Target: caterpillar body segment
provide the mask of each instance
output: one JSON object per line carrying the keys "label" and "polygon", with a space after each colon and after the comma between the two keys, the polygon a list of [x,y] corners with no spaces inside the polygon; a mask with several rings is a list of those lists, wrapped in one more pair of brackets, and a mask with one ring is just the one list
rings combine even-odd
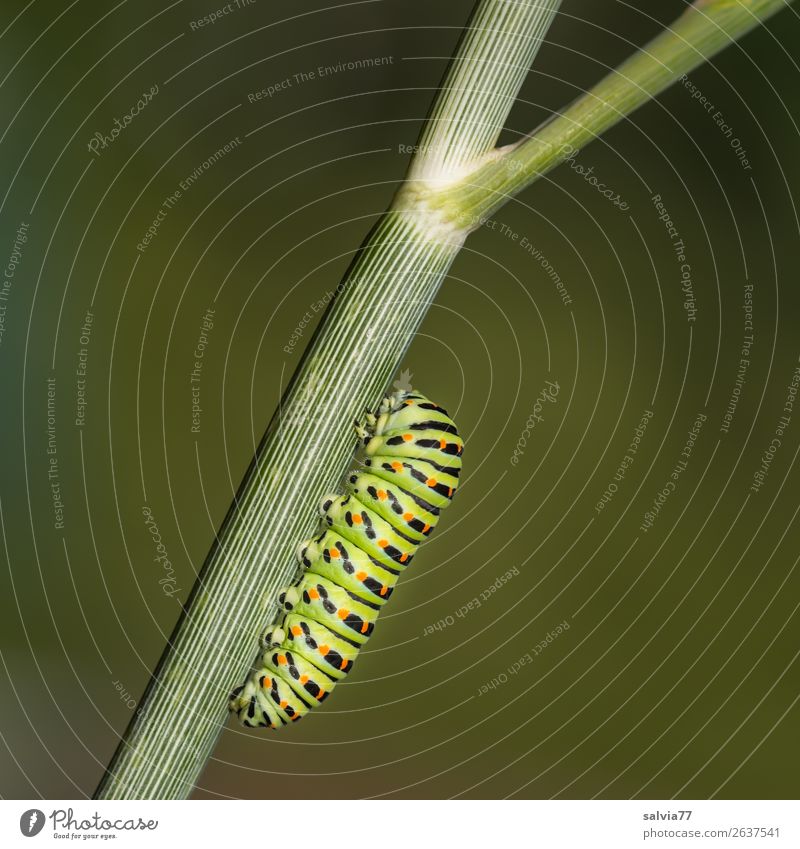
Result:
{"label": "caterpillar body segment", "polygon": [[264,652],[244,684],[231,695],[230,708],[243,726],[277,728],[297,721],[330,695],[337,682],[349,673],[362,645],[371,636],[378,614],[391,595],[401,573],[409,566],[418,546],[434,529],[458,487],[463,443],[452,420],[442,408],[415,392],[400,392],[383,400],[378,410],[355,426],[363,445],[361,464],[347,475],[343,493],[324,497],[320,504],[323,525],[317,536],[301,544],[297,553],[304,570],[297,582],[281,594],[282,618],[264,637]]}
{"label": "caterpillar body segment", "polygon": [[373,437],[366,445],[367,455],[385,454],[394,457],[430,461],[440,466],[456,466],[460,469],[460,456],[463,450],[463,442],[457,435],[431,428],[419,431],[404,428],[385,432],[381,435]]}
{"label": "caterpillar body segment", "polygon": [[377,606],[365,604],[352,596],[343,588],[325,578],[309,572],[302,579],[298,586],[299,600],[291,606],[295,613],[306,618],[311,618],[325,625],[336,634],[359,644],[365,643],[372,632],[374,621],[379,611]]}
{"label": "caterpillar body segment", "polygon": [[458,467],[451,466],[441,467],[428,462],[416,461],[383,455],[376,455],[364,460],[366,468],[374,475],[389,483],[394,483],[409,493],[441,509],[447,506],[458,485],[458,481],[461,468],[459,462]]}
{"label": "caterpillar body segment", "polygon": [[417,544],[429,533],[439,520],[440,508],[421,498],[405,491],[396,485],[391,485],[374,475],[353,473],[349,478],[348,489],[362,504],[395,526],[400,528],[403,535],[412,538]]}
{"label": "caterpillar body segment", "polygon": [[410,560],[416,548],[416,542],[372,510],[367,508],[349,493],[330,502],[323,519],[333,530],[382,564],[391,568],[404,568]]}
{"label": "caterpillar body segment", "polygon": [[313,574],[329,579],[364,601],[382,606],[388,600],[392,593],[400,573],[399,569],[386,567],[376,562],[360,549],[331,531],[325,531],[320,537],[305,544],[301,550],[301,560],[310,572],[313,563]]}

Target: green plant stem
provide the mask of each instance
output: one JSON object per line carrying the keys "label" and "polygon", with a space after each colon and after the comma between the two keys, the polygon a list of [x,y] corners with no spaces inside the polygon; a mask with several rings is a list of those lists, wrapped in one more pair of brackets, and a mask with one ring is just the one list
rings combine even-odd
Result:
{"label": "green plant stem", "polygon": [[[196,582],[179,623],[97,791],[96,798],[185,798],[191,791],[225,723],[229,691],[242,682],[256,656],[259,634],[272,618],[278,589],[289,582],[296,569],[295,548],[316,527],[316,503],[324,493],[336,487],[351,461],[355,445],[352,420],[380,400],[466,235],[455,227],[434,227],[425,210],[399,203],[379,221],[358,254],[313,339],[261,443],[256,456]],[[491,149],[559,0],[524,2],[484,0],[478,3],[436,101],[422,139],[425,148],[412,167],[431,174],[430,157],[443,155],[448,168],[456,170]],[[484,51],[488,39],[502,62],[491,62]],[[468,103],[478,89],[481,93],[474,110]]]}
{"label": "green plant stem", "polygon": [[426,180],[439,181],[451,179],[493,149],[521,85],[528,73],[531,63],[560,3],[546,0],[503,0],[499,2],[477,4],[471,19],[465,28],[459,48],[450,64],[440,89],[448,96],[437,97],[422,129],[418,145],[419,154],[412,161],[406,181]]}
{"label": "green plant stem", "polygon": [[556,166],[666,88],[769,17],[787,6],[787,0],[698,0],[679,17],[676,22],[608,75],[554,119],[532,135],[505,149],[463,178],[444,187],[433,186],[422,192],[431,210],[437,212],[443,221],[454,222],[469,230],[474,229],[511,197]]}

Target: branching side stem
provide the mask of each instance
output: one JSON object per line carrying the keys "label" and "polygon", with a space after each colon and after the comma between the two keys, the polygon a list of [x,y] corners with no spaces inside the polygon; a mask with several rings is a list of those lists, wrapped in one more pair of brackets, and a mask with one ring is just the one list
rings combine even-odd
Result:
{"label": "branching side stem", "polygon": [[488,159],[484,165],[461,179],[442,187],[432,185],[419,190],[430,209],[436,211],[442,221],[455,223],[458,227],[473,230],[511,197],[545,174],[676,81],[775,13],[788,6],[787,0],[697,0],[674,23],[538,131]]}

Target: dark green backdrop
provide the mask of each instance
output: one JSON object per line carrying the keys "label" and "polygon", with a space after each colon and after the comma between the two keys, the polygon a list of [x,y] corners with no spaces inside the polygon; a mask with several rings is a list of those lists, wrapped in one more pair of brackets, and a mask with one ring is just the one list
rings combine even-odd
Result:
{"label": "dark green backdrop", "polygon": [[[800,405],[776,436],[798,364],[796,214],[799,20],[792,9],[714,60],[514,200],[469,240],[404,362],[413,384],[451,409],[467,439],[465,483],[446,521],[400,589],[348,682],[308,721],[274,736],[227,728],[196,792],[198,797],[789,797],[797,795],[798,579],[796,547]],[[2,292],[2,618],[3,700],[0,792],[7,797],[78,797],[91,793],[127,724],[245,467],[328,297],[371,223],[390,200],[471,2],[250,3],[201,28],[191,23],[216,9],[206,3],[9,1],[0,21],[2,99],[0,260],[13,266]],[[503,135],[509,142],[566,103],[681,12],[681,0],[655,4],[566,0]],[[621,199],[613,205],[581,174],[588,168]],[[653,412],[634,453],[628,451],[645,411]],[[536,401],[548,381],[559,386],[553,401]],[[687,312],[681,265],[694,300]]]}

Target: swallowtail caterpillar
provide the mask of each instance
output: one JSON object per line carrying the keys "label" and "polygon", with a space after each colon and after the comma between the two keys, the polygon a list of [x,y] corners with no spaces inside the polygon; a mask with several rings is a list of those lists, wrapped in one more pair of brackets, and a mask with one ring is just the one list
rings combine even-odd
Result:
{"label": "swallowtail caterpillar", "polygon": [[371,635],[378,614],[391,595],[399,576],[408,568],[419,544],[430,534],[456,491],[461,467],[463,444],[455,425],[445,410],[416,392],[399,391],[383,401],[376,413],[355,426],[364,451],[356,467],[347,475],[344,494],[326,496],[321,503],[321,533],[300,545],[298,553],[303,569],[300,579],[280,595],[281,621],[264,636],[265,651],[247,679],[231,696],[230,707],[243,726],[278,728],[301,718],[329,695],[337,683],[349,673],[360,650]]}

